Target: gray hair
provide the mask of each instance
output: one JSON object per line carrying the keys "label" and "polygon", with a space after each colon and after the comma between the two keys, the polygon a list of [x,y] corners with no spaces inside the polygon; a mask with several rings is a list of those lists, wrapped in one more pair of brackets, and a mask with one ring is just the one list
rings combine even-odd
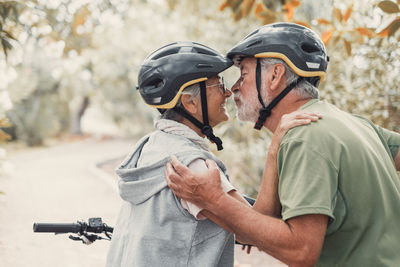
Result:
{"label": "gray hair", "polygon": [[[193,98],[195,98],[199,97],[200,93],[200,86],[199,82],[189,86],[184,89],[181,94],[176,105],[176,107],[182,107],[181,96],[184,95],[189,95]],[[166,119],[173,120],[179,122],[183,121],[183,116],[172,109],[167,109],[164,113],[160,115],[160,119]]]}
{"label": "gray hair", "polygon": [[[283,64],[286,70],[285,75],[287,85],[288,85],[295,81],[299,76],[282,60],[277,58],[262,58],[260,61],[262,69],[262,71],[263,75],[270,67],[276,64]],[[318,99],[319,97],[319,92],[317,88],[307,81],[303,79],[292,91],[295,93],[301,98],[303,99],[312,98]],[[264,74],[263,76],[262,74],[262,82],[263,80]],[[263,81],[262,84],[266,84]]]}

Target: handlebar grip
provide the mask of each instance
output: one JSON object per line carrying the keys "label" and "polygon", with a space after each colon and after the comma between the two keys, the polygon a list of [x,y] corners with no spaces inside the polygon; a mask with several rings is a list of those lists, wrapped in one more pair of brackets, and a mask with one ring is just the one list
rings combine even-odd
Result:
{"label": "handlebar grip", "polygon": [[104,229],[104,231],[111,233],[113,233],[113,229],[115,229],[113,227],[105,226]]}
{"label": "handlebar grip", "polygon": [[243,195],[243,197],[252,207],[254,205],[256,200],[253,198],[249,197],[245,195]]}
{"label": "handlebar grip", "polygon": [[34,223],[33,226],[33,231],[36,232],[42,232],[61,233],[77,233],[81,232],[82,228],[81,224],[75,223]]}

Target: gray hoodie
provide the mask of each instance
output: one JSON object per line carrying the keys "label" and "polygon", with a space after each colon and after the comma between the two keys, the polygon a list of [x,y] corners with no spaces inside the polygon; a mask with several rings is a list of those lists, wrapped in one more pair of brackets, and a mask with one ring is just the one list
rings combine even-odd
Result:
{"label": "gray hoodie", "polygon": [[199,136],[182,124],[168,120],[160,120],[157,126],[158,130],[141,139],[137,144],[133,152],[117,169],[117,173],[120,177],[119,186],[121,197],[124,201],[114,231],[107,259],[107,267],[150,266],[169,266],[173,267],[184,266],[233,266],[234,236],[209,220],[197,220],[182,207],[179,201],[166,184],[164,172],[166,163],[170,160],[170,155],[175,155],[185,166],[197,159],[213,159],[228,178],[224,164],[208,151],[207,147]]}

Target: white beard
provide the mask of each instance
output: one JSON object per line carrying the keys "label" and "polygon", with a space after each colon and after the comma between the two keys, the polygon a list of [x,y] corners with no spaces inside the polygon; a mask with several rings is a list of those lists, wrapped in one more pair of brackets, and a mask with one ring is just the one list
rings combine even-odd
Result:
{"label": "white beard", "polygon": [[[247,101],[243,101],[239,91],[236,96],[240,99],[241,104],[239,108],[237,108],[237,112],[236,115],[238,119],[242,121],[257,122],[259,116],[259,112],[262,107],[262,106],[258,99],[258,96],[256,95],[251,99]],[[266,106],[272,101],[268,95],[263,95],[263,99]],[[267,99],[266,103],[265,99]],[[262,91],[265,92],[265,90]]]}
{"label": "white beard", "polygon": [[250,101],[244,101],[241,97],[240,92],[238,96],[239,97],[241,105],[237,109],[237,111],[236,116],[237,116],[239,120],[244,121],[256,122],[258,118],[259,110],[262,107],[257,98],[255,100],[254,98]]}

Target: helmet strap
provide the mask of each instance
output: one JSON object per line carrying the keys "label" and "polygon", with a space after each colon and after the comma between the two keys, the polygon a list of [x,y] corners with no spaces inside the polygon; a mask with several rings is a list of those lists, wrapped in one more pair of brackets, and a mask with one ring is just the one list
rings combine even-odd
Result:
{"label": "helmet strap", "polygon": [[180,107],[174,107],[173,109],[191,122],[198,128],[199,128],[204,135],[212,142],[216,144],[218,152],[219,151],[223,149],[222,142],[222,140],[218,137],[214,135],[212,127],[209,124],[208,113],[207,100],[206,89],[206,85],[205,81],[201,81],[203,82],[200,82],[200,89],[201,103],[202,111],[203,123],[202,123],[187,112],[184,108]]}
{"label": "helmet strap", "polygon": [[[263,107],[263,108],[260,109],[259,113],[259,117],[254,127],[255,129],[260,130],[263,126],[266,120],[271,114],[272,109],[294,88],[304,79],[304,77],[300,77],[286,87],[277,97],[272,100],[270,104],[266,107],[262,100],[259,85],[257,82],[257,77],[256,79],[257,89],[260,102]],[[257,70],[256,69],[257,76],[261,76],[261,71],[257,72]],[[257,64],[257,69],[258,67],[258,62]],[[259,59],[256,60],[259,61]]]}
{"label": "helmet strap", "polygon": [[259,101],[264,109],[265,109],[265,105],[262,98],[261,91],[261,65],[260,60],[261,59],[257,58],[256,73],[256,85],[258,96]]}

